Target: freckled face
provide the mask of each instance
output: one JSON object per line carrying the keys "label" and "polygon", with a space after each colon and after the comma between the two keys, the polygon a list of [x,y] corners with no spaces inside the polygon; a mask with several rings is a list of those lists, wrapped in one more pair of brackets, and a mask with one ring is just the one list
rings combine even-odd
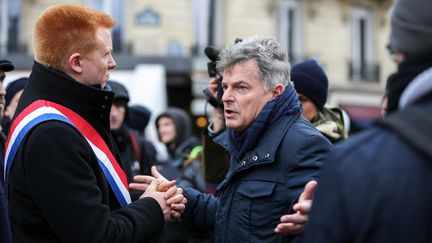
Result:
{"label": "freckled face", "polygon": [[94,50],[87,54],[83,55],[82,62],[83,70],[83,74],[81,82],[88,85],[100,85],[103,87],[105,86],[106,82],[109,78],[110,72],[111,69],[115,68],[116,64],[112,56],[112,42],[111,37],[110,30],[106,28],[99,28],[96,33],[97,46]]}

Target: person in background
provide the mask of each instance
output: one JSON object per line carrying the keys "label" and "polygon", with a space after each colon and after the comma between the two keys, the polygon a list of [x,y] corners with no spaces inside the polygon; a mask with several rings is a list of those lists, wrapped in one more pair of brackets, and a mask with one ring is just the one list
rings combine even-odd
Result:
{"label": "person in background", "polygon": [[150,167],[156,163],[155,158],[148,152],[143,140],[143,139],[138,132],[129,128],[126,121],[129,110],[128,108],[129,96],[127,89],[123,85],[118,82],[110,80],[107,84],[115,94],[111,108],[110,115],[110,130],[119,151],[121,159],[124,164],[125,172],[128,178],[129,183],[133,183],[133,177],[137,175],[150,175]]}
{"label": "person in background", "polygon": [[2,120],[1,121],[2,127],[5,134],[7,136],[9,132],[11,121],[13,119],[18,103],[18,102],[25,87],[28,81],[28,77],[23,77],[9,83],[6,88],[5,105],[5,114]]}
{"label": "person in background", "polygon": [[[189,115],[182,109],[174,107],[170,107],[156,118],[155,122],[158,133],[159,140],[165,145],[169,155],[169,160],[158,163],[157,167],[162,174],[167,178],[177,181],[177,186],[184,188],[194,188],[205,193],[206,187],[202,173],[201,163],[202,159],[202,146],[200,142],[192,133],[192,122]],[[180,221],[167,224],[162,235],[161,242],[206,242],[208,237],[208,232],[196,230],[190,225]]]}
{"label": "person in background", "polygon": [[146,138],[145,134],[145,130],[150,120],[151,116],[151,111],[142,105],[133,105],[128,107],[126,123],[129,127],[137,131],[141,138],[143,148],[145,151],[146,157],[144,160],[154,164],[157,161],[158,155],[157,151],[153,143]]}
{"label": "person in background", "polygon": [[103,12],[76,5],[60,4],[47,7],[36,20],[34,34],[34,61],[28,83],[21,96],[6,145],[5,165],[5,182],[8,193],[9,209],[13,239],[15,243],[26,242],[144,242],[160,232],[165,222],[179,217],[185,206],[186,201],[180,188],[175,188],[175,181],[168,182],[154,181],[143,194],[129,194],[127,178],[121,166],[121,160],[110,133],[110,111],[114,95],[106,84],[111,70],[115,68],[116,64],[112,56],[111,30],[115,24],[115,20]]}
{"label": "person in background", "polygon": [[343,114],[341,109],[337,108],[329,108],[325,107],[328,94],[328,79],[326,74],[320,65],[315,60],[311,59],[293,65],[291,72],[291,77],[300,100],[302,104],[303,110],[302,115],[307,119],[325,136],[333,143],[346,139],[347,135],[344,128]]}
{"label": "person in background", "polygon": [[341,144],[327,157],[314,198],[310,219],[306,228],[304,242],[336,243],[343,242],[403,242],[430,243],[432,238],[432,156],[432,134],[430,130],[432,122],[432,14],[432,3],[428,0],[396,0],[391,11],[389,46],[390,53],[397,65],[397,70],[388,80],[387,111],[386,118],[371,128],[349,139]]}
{"label": "person in background", "polygon": [[[4,150],[6,139],[6,137],[3,131],[0,131],[0,180],[0,223],[0,242],[5,243],[12,243],[10,225],[8,213],[8,206],[7,197],[5,189],[4,178],[4,156],[5,152]],[[14,65],[8,60],[4,59],[0,59],[0,119],[2,119],[4,115],[5,105],[5,98],[6,92],[4,87],[3,82],[6,76],[6,73],[15,69]]]}
{"label": "person in background", "polygon": [[139,134],[143,137],[145,137],[145,130],[150,120],[152,114],[150,110],[146,107],[142,105],[130,105],[128,108],[128,112],[126,122],[130,128],[134,129],[139,132]]}

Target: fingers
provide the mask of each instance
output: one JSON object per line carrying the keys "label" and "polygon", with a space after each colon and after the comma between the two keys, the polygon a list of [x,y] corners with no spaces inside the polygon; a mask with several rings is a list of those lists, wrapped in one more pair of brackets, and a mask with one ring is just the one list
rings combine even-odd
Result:
{"label": "fingers", "polygon": [[129,189],[134,190],[145,191],[147,189],[148,185],[149,184],[135,183],[130,183],[129,185]]}
{"label": "fingers", "polygon": [[296,214],[283,215],[280,219],[281,223],[285,223],[300,224],[306,224],[308,220],[308,215],[304,215],[299,213],[294,213]]}
{"label": "fingers", "polygon": [[282,234],[297,234],[302,232],[303,231],[308,220],[308,216],[307,215],[303,215],[299,213],[294,214],[286,215],[285,215],[281,217],[281,223],[277,225],[275,229],[275,233]]}
{"label": "fingers", "polygon": [[172,204],[171,207],[172,210],[177,212],[181,213],[183,212],[185,208],[185,204]]}
{"label": "fingers", "polygon": [[162,179],[163,181],[167,181],[167,179],[161,174],[160,173],[157,169],[156,166],[152,166],[151,169],[151,173],[154,177],[158,179]]}
{"label": "fingers", "polygon": [[305,201],[297,203],[293,206],[293,210],[302,214],[305,215],[309,214],[309,213],[311,209],[312,204],[312,200],[308,200],[310,201]]}
{"label": "fingers", "polygon": [[317,182],[313,180],[307,183],[304,190],[299,199],[299,202],[303,200],[312,200],[313,198],[313,194],[317,186]]}
{"label": "fingers", "polygon": [[178,219],[184,211],[186,207],[187,199],[185,198],[183,198],[180,203],[175,203],[171,204],[171,215],[173,219]]}
{"label": "fingers", "polygon": [[150,184],[155,178],[151,176],[143,175],[137,175],[133,177],[133,180],[138,183],[143,183]]}
{"label": "fingers", "polygon": [[212,79],[209,83],[208,88],[208,89],[215,98],[217,95],[217,78]]}
{"label": "fingers", "polygon": [[167,204],[171,205],[171,204],[183,202],[182,201],[184,197],[183,194],[176,194],[176,195],[171,197],[168,199],[167,200]]}
{"label": "fingers", "polygon": [[134,176],[134,179],[135,183],[130,183],[129,186],[130,189],[135,190],[145,191],[150,183],[154,180],[154,177],[141,175],[136,175],[138,176]]}
{"label": "fingers", "polygon": [[314,192],[317,186],[317,182],[313,180],[307,183],[303,192],[300,196],[298,202],[293,206],[293,210],[296,211],[300,212],[302,214],[309,214],[311,208],[313,197]]}
{"label": "fingers", "polygon": [[182,194],[183,190],[180,188],[178,188],[174,186],[173,186],[167,190],[165,196],[166,199],[169,199],[178,194]]}
{"label": "fingers", "polygon": [[158,188],[158,191],[164,192],[175,186],[176,182],[175,180],[170,180],[172,181],[163,180],[165,181],[162,181]]}
{"label": "fingers", "polygon": [[171,215],[172,219],[169,221],[172,221],[176,219],[179,219],[181,215],[180,213],[175,211],[171,211]]}
{"label": "fingers", "polygon": [[158,191],[157,189],[161,182],[159,179],[154,179],[148,186],[146,190],[147,193],[147,191],[151,192]]}
{"label": "fingers", "polygon": [[306,225],[300,225],[289,223],[281,223],[280,225],[279,223],[275,229],[275,233],[280,234],[296,234],[300,233],[304,231],[304,226]]}

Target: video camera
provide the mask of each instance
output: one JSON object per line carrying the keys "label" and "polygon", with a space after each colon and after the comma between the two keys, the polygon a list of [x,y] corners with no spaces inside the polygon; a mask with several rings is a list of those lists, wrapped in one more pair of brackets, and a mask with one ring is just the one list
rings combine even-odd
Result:
{"label": "video camera", "polygon": [[[210,60],[207,64],[208,73],[211,78],[217,77],[217,97],[214,97],[208,88],[204,89],[203,91],[208,102],[214,107],[219,107],[223,108],[223,104],[222,99],[223,92],[222,83],[223,77],[218,71],[216,67],[219,56],[221,50],[212,46],[207,46],[204,51],[204,52],[209,59]],[[239,38],[235,38],[234,44],[236,44],[242,41],[243,40]]]}

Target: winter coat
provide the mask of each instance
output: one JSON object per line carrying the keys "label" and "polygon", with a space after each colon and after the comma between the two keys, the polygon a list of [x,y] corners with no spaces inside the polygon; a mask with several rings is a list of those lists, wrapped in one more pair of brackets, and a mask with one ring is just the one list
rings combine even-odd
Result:
{"label": "winter coat", "polygon": [[[9,173],[9,201],[12,232],[14,242],[143,242],[161,230],[164,224],[163,212],[155,199],[149,198],[133,202],[127,206],[121,207],[106,179],[90,146],[83,136],[74,126],[58,121],[50,120],[37,125],[26,135],[18,149]],[[121,161],[109,131],[109,114],[113,96],[112,92],[79,83],[63,73],[55,71],[35,62],[31,73],[29,82],[21,97],[16,114],[20,113],[23,109],[36,100],[41,99],[52,101],[71,109],[91,124],[101,136],[118,161]]]}
{"label": "winter coat", "polygon": [[202,154],[202,147],[199,140],[192,135],[192,123],[188,114],[183,109],[172,107],[158,116],[155,121],[156,127],[160,118],[165,117],[172,119],[176,127],[175,148],[171,148],[170,145],[166,145],[169,156],[168,161],[164,161],[157,166],[161,173],[168,179],[175,179],[180,187],[192,187],[204,192],[206,188],[201,168]]}
{"label": "winter coat", "polygon": [[5,139],[4,135],[1,131],[0,134],[0,174],[0,180],[1,178],[0,185],[0,233],[1,231],[0,238],[0,243],[10,243],[11,241],[11,233],[9,220],[8,209],[7,197],[5,189],[4,180],[4,153]]}
{"label": "winter coat", "polygon": [[335,143],[345,139],[348,137],[344,127],[344,122],[342,113],[342,109],[336,107],[330,108],[324,107],[322,111],[319,112],[317,119],[312,122],[315,127],[326,137],[333,143]]}
{"label": "winter coat", "polygon": [[[183,217],[205,227],[214,228],[214,242],[287,242],[296,237],[289,235],[279,235],[274,232],[275,227],[280,221],[280,217],[285,214],[292,213],[292,207],[303,190],[306,183],[318,176],[324,155],[332,149],[332,144],[307,121],[299,115],[285,115],[280,119],[262,135],[254,149],[250,150],[243,158],[237,161],[232,157],[230,168],[223,182],[218,186],[217,197],[207,194],[202,194],[190,189],[186,189],[184,194],[188,200],[187,207]],[[219,143],[229,151],[226,132],[215,138],[215,142]]]}
{"label": "winter coat", "polygon": [[119,130],[111,131],[112,135],[119,151],[121,159],[124,164],[124,170],[128,178],[129,183],[134,182],[132,178],[136,175],[150,175],[151,166],[156,163],[156,150],[153,144],[145,139],[139,135],[137,131],[131,129],[125,125],[122,125]]}
{"label": "winter coat", "polygon": [[[386,127],[376,126],[366,131],[354,136],[338,146],[326,159],[314,200],[310,217],[303,242],[308,243],[318,242],[323,243],[353,242],[357,243],[406,242],[431,242],[432,236],[432,174],[432,163],[431,158],[422,153],[412,144],[407,142],[394,131]],[[425,75],[421,75],[411,82],[402,94],[399,105],[401,111],[406,107],[414,104],[424,108],[425,112],[432,112],[432,67]]]}

